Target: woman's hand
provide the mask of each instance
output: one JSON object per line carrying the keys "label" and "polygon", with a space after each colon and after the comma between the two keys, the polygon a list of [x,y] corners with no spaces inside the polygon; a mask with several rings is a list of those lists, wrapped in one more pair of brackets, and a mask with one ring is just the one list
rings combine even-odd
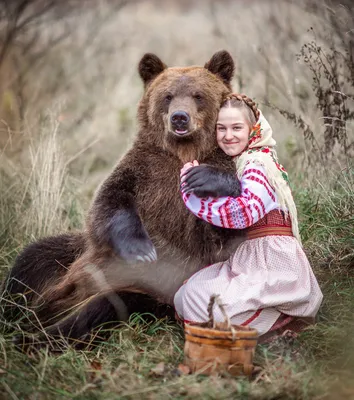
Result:
{"label": "woman's hand", "polygon": [[185,164],[184,165],[180,172],[180,175],[182,178],[184,174],[191,168],[195,166],[199,166],[199,162],[196,160],[192,161],[194,162],[189,162]]}
{"label": "woman's hand", "polygon": [[195,160],[192,162],[185,163],[180,172],[181,182],[180,188],[181,188],[183,192],[183,188],[185,185],[185,183],[183,183],[183,178],[184,176],[187,172],[189,170],[195,166],[199,166],[199,164],[197,160]]}

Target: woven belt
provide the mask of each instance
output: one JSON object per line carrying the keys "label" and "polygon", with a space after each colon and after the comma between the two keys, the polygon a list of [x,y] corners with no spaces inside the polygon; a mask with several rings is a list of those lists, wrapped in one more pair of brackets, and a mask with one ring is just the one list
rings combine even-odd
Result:
{"label": "woven belt", "polygon": [[266,236],[275,236],[273,235],[282,236],[293,236],[292,228],[289,226],[278,226],[266,225],[264,226],[252,226],[247,229],[247,239],[253,239]]}

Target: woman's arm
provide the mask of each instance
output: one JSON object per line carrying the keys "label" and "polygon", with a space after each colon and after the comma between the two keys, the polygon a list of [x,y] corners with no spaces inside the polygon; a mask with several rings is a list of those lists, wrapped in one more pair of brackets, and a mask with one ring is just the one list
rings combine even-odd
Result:
{"label": "woman's arm", "polygon": [[238,198],[229,196],[214,198],[215,197],[199,198],[193,192],[185,193],[181,187],[182,197],[186,206],[193,214],[211,224],[221,227],[236,229],[243,229],[252,225],[262,218],[271,210],[277,208],[277,203],[274,189],[270,186],[263,167],[255,164],[249,164],[245,170],[241,180],[241,194]]}

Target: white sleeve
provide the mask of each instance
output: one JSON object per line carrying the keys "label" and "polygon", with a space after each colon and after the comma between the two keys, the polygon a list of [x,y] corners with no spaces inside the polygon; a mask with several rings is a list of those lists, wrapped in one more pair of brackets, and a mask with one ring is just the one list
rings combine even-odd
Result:
{"label": "white sleeve", "polygon": [[217,198],[199,198],[192,193],[188,194],[184,194],[182,188],[182,196],[186,206],[193,214],[211,224],[221,227],[236,229],[243,229],[252,225],[261,219],[270,211],[278,207],[277,203],[275,191],[269,183],[263,167],[252,163],[247,166],[241,179],[241,195],[236,198],[230,196]]}

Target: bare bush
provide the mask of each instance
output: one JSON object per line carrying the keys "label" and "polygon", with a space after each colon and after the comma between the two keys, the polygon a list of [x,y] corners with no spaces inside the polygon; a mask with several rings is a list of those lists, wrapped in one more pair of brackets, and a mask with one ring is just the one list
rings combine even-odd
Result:
{"label": "bare bush", "polygon": [[340,4],[341,10],[337,7],[329,8],[328,3],[326,8],[310,3],[312,11],[321,12],[329,23],[330,27],[320,34],[311,27],[309,30],[313,36],[312,40],[302,46],[297,59],[306,65],[311,74],[312,82],[311,86],[315,99],[315,104],[320,114],[317,118],[321,121],[319,128],[309,121],[305,122],[304,116],[279,107],[272,106],[300,129],[304,135],[305,143],[310,144],[310,151],[305,153],[306,162],[313,165],[319,162],[326,162],[334,157],[345,161],[350,159],[354,154],[354,145],[352,132],[354,117],[354,65],[353,60],[354,38],[352,27],[354,23],[354,15],[349,7]]}
{"label": "bare bush", "polygon": [[[2,96],[0,100],[0,115],[2,119],[0,129],[0,146],[7,142],[11,138],[11,149],[8,145],[7,151],[18,152],[23,145],[28,146],[25,129],[25,125],[36,126],[46,114],[48,105],[55,108],[58,101],[70,103],[66,94],[71,88],[72,82],[82,73],[82,69],[87,61],[87,57],[83,57],[83,53],[92,47],[92,43],[102,27],[126,4],[126,0],[119,0],[107,7],[104,1],[97,4],[91,3],[92,13],[88,12],[80,1],[74,0],[63,2],[52,0],[0,0],[0,92]],[[65,66],[68,49],[73,39],[77,41],[80,36],[80,52],[72,48],[71,55],[74,59],[69,72]],[[75,126],[85,119],[92,112],[94,98],[91,102],[80,112],[80,116],[72,122]],[[84,36],[80,30],[82,26],[76,22],[80,17],[82,23],[88,26]],[[95,75],[97,79],[102,78],[102,62],[101,71]],[[91,75],[89,90],[94,91]],[[100,57],[96,54],[91,54],[93,58]],[[86,16],[86,20],[82,20],[82,13]],[[86,6],[91,4],[85,2]]]}

